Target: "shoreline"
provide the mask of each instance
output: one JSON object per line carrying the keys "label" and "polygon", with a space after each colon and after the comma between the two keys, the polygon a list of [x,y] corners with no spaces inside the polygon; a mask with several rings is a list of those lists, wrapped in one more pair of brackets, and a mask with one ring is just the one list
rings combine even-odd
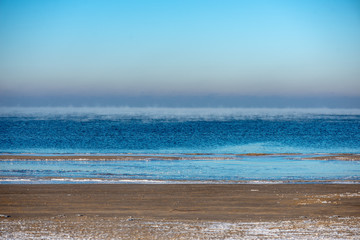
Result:
{"label": "shoreline", "polygon": [[[126,239],[131,239],[135,236],[144,239],[186,239],[196,239],[209,237],[218,238],[250,237],[252,233],[256,237],[286,238],[296,236],[305,239],[315,235],[352,239],[360,234],[360,184],[253,184],[226,185],[200,184],[167,184],[163,185],[153,184],[63,184],[56,185],[50,184],[22,185],[0,184],[0,214],[8,217],[0,217],[1,226],[0,237],[9,238],[25,239],[30,236],[36,239],[54,234],[55,239],[65,238],[62,233],[68,232],[70,238],[116,238],[127,235]],[[257,228],[262,228],[256,233],[245,232]],[[209,228],[215,228],[209,232]]]}
{"label": "shoreline", "polygon": [[59,177],[47,177],[39,178],[9,177],[0,176],[0,185],[45,185],[78,184],[113,184],[137,184],[152,185],[150,184],[159,185],[179,185],[183,184],[202,185],[265,185],[298,184],[303,184],[307,185],[312,184],[317,184],[321,185],[330,184],[360,184],[360,180],[352,179],[354,180],[333,179],[325,180],[321,179],[305,180],[265,180],[267,179],[259,180],[188,180],[176,180],[168,179],[170,180],[152,179],[117,179],[109,178],[111,179],[97,178],[81,178]]}
{"label": "shoreline", "polygon": [[[358,169],[359,154],[306,154],[266,154],[262,153],[236,154],[210,154],[202,155],[198,153],[176,154],[135,155],[130,153],[121,155],[55,155],[50,156],[40,155],[0,155],[0,162],[4,167],[4,173],[0,177],[0,184],[120,184],[197,184],[201,185],[212,184],[216,185],[223,184],[227,185],[258,184],[360,184],[358,173],[353,169]],[[247,175],[241,171],[243,164],[256,167],[256,161],[263,161],[270,168],[273,160],[278,161],[277,170],[284,166],[284,173],[267,178],[266,171],[260,175]],[[342,172],[338,167],[332,170],[333,175],[317,175],[316,171],[310,176],[299,175],[294,168],[294,163],[301,167],[305,164],[319,167],[322,161],[327,161],[326,165],[340,164],[340,167],[345,166]],[[209,161],[210,167],[203,171],[212,171],[212,178],[205,175],[201,177],[194,177],[199,172],[194,172],[190,175],[185,175],[191,170],[186,165],[188,160],[193,166],[203,167],[202,161]],[[161,163],[162,169],[156,167],[153,173],[114,170],[114,166],[123,169],[125,165],[131,169],[131,164],[140,164],[146,166],[156,166]],[[217,171],[218,165],[222,168],[222,164],[226,165],[227,169],[238,174],[227,178]],[[91,167],[76,175],[71,172],[80,172],[78,164]],[[46,174],[34,172],[33,167],[38,164]],[[160,173],[172,170],[170,177],[158,177]],[[57,169],[67,168],[68,172],[55,171],[51,172],[55,165]],[[179,169],[169,168],[173,165],[184,167],[179,174]],[[30,169],[29,173],[24,173],[24,163],[26,168]],[[98,166],[105,169],[96,173]],[[232,164],[236,164],[237,171]],[[309,168],[310,171],[317,168]],[[348,175],[343,174],[346,171]],[[50,173],[47,172],[50,168]]]}

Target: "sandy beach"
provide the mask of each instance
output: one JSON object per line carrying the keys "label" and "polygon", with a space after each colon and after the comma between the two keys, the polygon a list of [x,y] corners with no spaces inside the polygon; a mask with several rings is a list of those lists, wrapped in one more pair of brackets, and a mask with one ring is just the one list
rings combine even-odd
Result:
{"label": "sandy beach", "polygon": [[209,185],[203,184],[153,184],[149,185],[135,184],[111,184],[19,185],[0,185],[1,239],[15,239],[40,238],[64,239],[68,238],[87,239],[235,239],[244,238],[300,238],[308,239],[309,237],[335,239],[355,239],[360,233],[360,184],[213,184]]}

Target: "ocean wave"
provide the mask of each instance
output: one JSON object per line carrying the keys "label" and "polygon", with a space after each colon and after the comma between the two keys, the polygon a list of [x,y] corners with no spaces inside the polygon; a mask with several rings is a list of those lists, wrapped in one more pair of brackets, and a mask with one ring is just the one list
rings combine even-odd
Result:
{"label": "ocean wave", "polygon": [[168,180],[146,179],[111,179],[89,178],[61,178],[57,177],[33,178],[9,178],[3,177],[5,178],[0,178],[0,184],[72,184],[70,183],[79,184],[252,184],[256,185],[269,184],[360,184],[360,180],[249,180],[235,181],[213,180]]}

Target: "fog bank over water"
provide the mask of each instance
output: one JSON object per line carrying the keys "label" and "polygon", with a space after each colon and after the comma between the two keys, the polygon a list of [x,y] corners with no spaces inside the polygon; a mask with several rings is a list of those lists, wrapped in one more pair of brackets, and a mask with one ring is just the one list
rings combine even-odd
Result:
{"label": "fog bank over water", "polygon": [[0,97],[0,106],[11,107],[17,106],[24,107],[64,107],[68,106],[81,107],[119,107],[123,106],[132,107],[242,107],[249,108],[253,107],[268,108],[356,108],[360,108],[360,97],[355,96],[351,97],[335,96],[311,96],[307,97],[295,96],[251,96],[197,95],[188,96],[184,95],[164,96],[142,95],[135,96],[113,95],[104,96],[76,95],[26,96],[14,95],[3,93]]}

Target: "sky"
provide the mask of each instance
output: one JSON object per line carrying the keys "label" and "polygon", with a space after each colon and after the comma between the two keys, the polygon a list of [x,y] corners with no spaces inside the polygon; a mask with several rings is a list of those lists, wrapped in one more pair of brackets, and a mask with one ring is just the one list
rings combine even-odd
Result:
{"label": "sky", "polygon": [[236,101],[251,102],[253,98],[264,102],[290,99],[294,102],[316,99],[322,102],[346,101],[348,105],[360,107],[360,1],[356,0],[216,0],[116,0],[0,0],[0,105],[29,104],[95,104],[130,104],[131,101],[156,104],[169,100],[182,102],[186,99],[201,102],[223,102]]}

